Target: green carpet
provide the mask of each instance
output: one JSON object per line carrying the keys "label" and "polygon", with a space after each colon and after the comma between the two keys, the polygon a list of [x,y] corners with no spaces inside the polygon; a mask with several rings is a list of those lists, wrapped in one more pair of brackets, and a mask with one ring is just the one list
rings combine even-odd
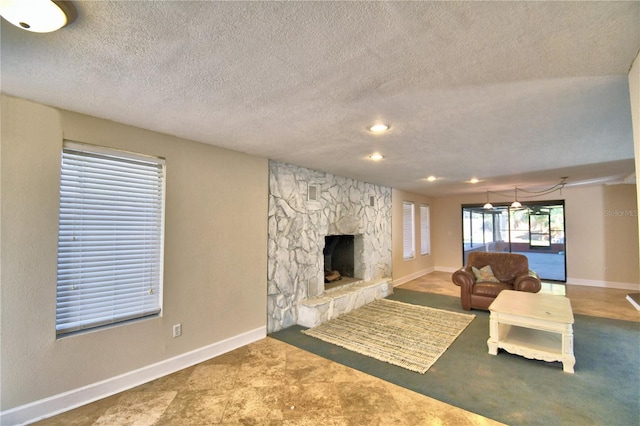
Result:
{"label": "green carpet", "polygon": [[[302,327],[296,326],[274,333],[270,336],[326,358],[439,400],[510,425],[590,425],[640,425],[640,323],[606,319],[575,314],[574,328],[575,374],[564,373],[560,362],[550,363],[528,359],[502,351],[496,356],[489,355],[486,342],[489,332],[489,312],[473,310],[476,317],[449,348],[425,374],[419,374],[347,350],[304,335]],[[463,313],[458,298],[400,289],[396,289],[389,299]]]}

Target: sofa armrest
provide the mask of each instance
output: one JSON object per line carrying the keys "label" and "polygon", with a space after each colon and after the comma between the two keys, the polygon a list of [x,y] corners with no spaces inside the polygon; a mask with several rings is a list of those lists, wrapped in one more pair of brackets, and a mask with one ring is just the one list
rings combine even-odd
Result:
{"label": "sofa armrest", "polygon": [[529,270],[528,275],[523,275],[516,278],[514,282],[514,289],[518,291],[524,291],[534,293],[538,293],[541,289],[541,282],[536,272]]}
{"label": "sofa armrest", "polygon": [[471,297],[472,289],[475,284],[475,278],[473,274],[468,271],[464,269],[456,270],[452,275],[452,282],[460,287],[461,304],[464,310],[471,310]]}
{"label": "sofa armrest", "polygon": [[452,278],[453,283],[461,287],[463,291],[470,291],[471,287],[475,284],[475,278],[473,274],[469,272],[465,269],[459,269],[453,273]]}

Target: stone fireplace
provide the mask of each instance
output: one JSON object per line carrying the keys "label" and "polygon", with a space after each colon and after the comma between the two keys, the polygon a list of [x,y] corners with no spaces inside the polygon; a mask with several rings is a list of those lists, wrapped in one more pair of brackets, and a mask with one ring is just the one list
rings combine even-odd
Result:
{"label": "stone fireplace", "polygon": [[[268,333],[299,324],[309,326],[309,322],[322,321],[375,298],[385,297],[391,291],[391,188],[384,187],[282,163],[270,161],[268,268]],[[353,270],[347,269],[345,275],[353,275],[349,279],[325,289],[325,259],[327,248],[332,247],[331,270],[351,261]],[[343,253],[335,261],[333,256],[336,247]],[[311,305],[316,311],[308,313]],[[352,260],[345,262],[345,255]]]}

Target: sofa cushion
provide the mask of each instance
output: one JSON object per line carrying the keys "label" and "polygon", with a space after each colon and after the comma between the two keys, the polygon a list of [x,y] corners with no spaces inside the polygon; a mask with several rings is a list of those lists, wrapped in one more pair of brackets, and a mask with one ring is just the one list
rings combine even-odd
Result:
{"label": "sofa cushion", "polygon": [[472,294],[475,295],[495,298],[503,290],[513,290],[513,287],[505,283],[485,282],[478,282],[472,289]]}
{"label": "sofa cushion", "polygon": [[487,265],[479,269],[475,267],[471,267],[477,282],[494,282],[496,283],[501,282],[495,277],[490,265]]}

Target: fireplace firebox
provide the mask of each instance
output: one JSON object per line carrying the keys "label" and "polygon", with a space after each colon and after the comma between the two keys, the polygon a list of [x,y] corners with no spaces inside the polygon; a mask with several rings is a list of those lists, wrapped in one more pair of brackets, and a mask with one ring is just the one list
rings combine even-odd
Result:
{"label": "fireplace firebox", "polygon": [[323,250],[324,259],[325,285],[338,282],[344,279],[354,278],[355,263],[354,256],[354,235],[330,235],[325,237],[325,246]]}

